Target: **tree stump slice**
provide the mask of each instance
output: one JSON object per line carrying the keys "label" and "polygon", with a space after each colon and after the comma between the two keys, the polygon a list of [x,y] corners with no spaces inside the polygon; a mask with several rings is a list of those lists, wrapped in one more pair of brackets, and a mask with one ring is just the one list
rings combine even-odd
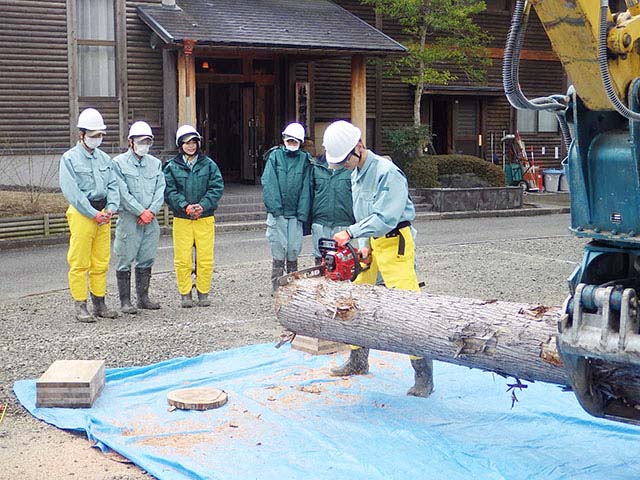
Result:
{"label": "tree stump slice", "polygon": [[197,388],[192,388],[175,390],[171,391],[167,394],[167,399],[170,406],[185,410],[205,410],[219,408],[228,402],[228,396],[226,392],[220,389],[205,387],[199,387]]}

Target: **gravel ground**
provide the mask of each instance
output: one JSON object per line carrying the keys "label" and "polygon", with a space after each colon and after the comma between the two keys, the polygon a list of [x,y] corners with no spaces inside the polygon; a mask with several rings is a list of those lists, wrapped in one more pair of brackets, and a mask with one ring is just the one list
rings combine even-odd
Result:
{"label": "gravel ground", "polygon": [[[273,315],[268,279],[270,260],[216,269],[211,308],[180,309],[173,272],[155,273],[152,282],[152,296],[162,302],[162,310],[111,320],[102,319],[96,324],[79,324],[72,319],[72,302],[64,285],[57,291],[0,304],[0,405],[8,404],[7,413],[0,427],[0,479],[55,479],[59,478],[116,479],[147,479],[151,477],[116,455],[103,455],[81,435],[62,431],[34,419],[17,403],[12,391],[15,380],[38,377],[55,359],[106,359],[108,368],[148,364],[179,356],[194,356],[207,352],[250,344],[275,341],[280,330]],[[419,275],[431,293],[552,305],[560,304],[567,294],[566,279],[581,259],[584,241],[570,237],[424,247],[418,250]],[[310,265],[310,258],[300,261],[300,268]],[[107,303],[115,307],[116,297],[112,294]],[[109,292],[116,292],[115,285],[109,284]]]}

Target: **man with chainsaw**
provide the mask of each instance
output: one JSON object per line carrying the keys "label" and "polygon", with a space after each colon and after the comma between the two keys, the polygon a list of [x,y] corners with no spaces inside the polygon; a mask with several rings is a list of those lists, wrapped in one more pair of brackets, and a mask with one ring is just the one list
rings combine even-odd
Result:
{"label": "man with chainsaw", "polygon": [[194,306],[192,295],[193,250],[195,246],[196,266],[196,278],[195,283],[199,307],[207,307],[212,304],[208,296],[211,288],[214,260],[215,220],[214,213],[217,208],[224,189],[223,179],[218,165],[201,151],[201,137],[194,127],[185,124],[176,131],[176,144],[180,152],[165,165],[164,172],[166,181],[165,200],[174,215],[172,232],[173,236],[174,264],[178,289],[181,296],[181,307],[190,308]]}
{"label": "man with chainsaw", "polygon": [[116,211],[119,205],[119,192],[110,157],[99,148],[106,133],[106,128],[102,115],[94,108],[87,108],[81,112],[78,118],[79,140],[75,146],[63,154],[59,166],[59,181],[62,192],[69,204],[66,214],[70,232],[69,250],[67,256],[69,267],[68,278],[71,295],[75,302],[75,319],[81,322],[95,322],[95,318],[87,311],[87,282],[94,308],[93,312],[96,317],[116,318],[118,314],[106,306],[105,299],[111,240],[110,227],[112,214]]}
{"label": "man with chainsaw", "polygon": [[311,178],[311,229],[313,244],[315,264],[320,266],[322,259],[318,244],[320,238],[332,238],[334,234],[345,229],[356,222],[353,213],[351,185],[351,172],[346,169],[330,169],[326,159],[327,155],[323,154],[312,163]]}
{"label": "man with chainsaw", "polygon": [[154,138],[150,125],[143,121],[136,121],[130,127],[128,139],[129,147],[128,151],[113,158],[114,168],[120,191],[120,205],[116,227],[114,248],[118,261],[116,273],[122,313],[137,314],[137,309],[131,302],[131,266],[135,261],[135,283],[137,299],[137,308],[157,310],[161,306],[149,298],[149,290],[152,266],[155,259],[160,233],[160,227],[156,217],[164,202],[165,179],[163,174],[161,161],[148,153]]}
{"label": "man with chainsaw", "polygon": [[272,148],[267,154],[267,159],[261,180],[263,189],[262,196],[267,211],[266,236],[270,244],[273,259],[271,276],[272,288],[276,288],[276,279],[284,274],[285,264],[287,273],[298,270],[298,257],[302,248],[303,236],[303,223],[309,222],[310,206],[310,191],[311,155],[301,149],[305,136],[304,127],[298,123],[291,123],[282,132],[283,145]]}
{"label": "man with chainsaw", "polygon": [[[376,284],[379,275],[387,288],[394,288],[403,290],[420,291],[415,268],[415,257],[414,230],[410,225],[415,216],[415,208],[408,194],[408,183],[402,171],[392,162],[367,149],[362,142],[360,129],[347,121],[336,121],[326,128],[323,141],[327,161],[333,169],[344,168],[351,171],[352,193],[355,223],[334,235],[334,240],[341,246],[357,238],[362,256],[371,256],[371,267],[360,274],[354,283]],[[415,385],[408,390],[407,395],[426,397],[433,391],[432,360],[410,355],[411,363],[414,369]],[[351,346],[350,356],[345,364],[330,371],[333,376],[342,376],[366,374],[369,368],[368,362],[369,348]]]}

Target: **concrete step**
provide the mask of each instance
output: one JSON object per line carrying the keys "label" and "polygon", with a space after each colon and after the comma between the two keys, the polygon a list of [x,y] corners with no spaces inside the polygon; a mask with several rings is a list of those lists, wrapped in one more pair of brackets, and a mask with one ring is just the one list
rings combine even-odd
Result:
{"label": "concrete step", "polygon": [[228,213],[220,213],[216,212],[215,219],[216,217],[216,223],[236,223],[249,222],[264,221],[266,218],[266,213],[262,212],[250,212]]}
{"label": "concrete step", "polygon": [[230,194],[228,195],[223,193],[223,195],[219,203],[221,205],[249,204],[256,203],[263,203],[262,199],[261,194]]}
{"label": "concrete step", "polygon": [[236,213],[249,212],[255,213],[262,212],[266,211],[263,203],[239,203],[235,204],[231,203],[227,204],[223,204],[221,203],[216,211],[216,215],[221,214]]}

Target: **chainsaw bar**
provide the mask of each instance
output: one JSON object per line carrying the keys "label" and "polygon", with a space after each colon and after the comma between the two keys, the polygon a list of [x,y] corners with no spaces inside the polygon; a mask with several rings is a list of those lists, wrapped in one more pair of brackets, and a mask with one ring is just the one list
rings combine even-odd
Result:
{"label": "chainsaw bar", "polygon": [[294,272],[288,274],[277,278],[276,283],[278,287],[287,285],[295,280],[305,278],[309,278],[323,276],[326,268],[322,265],[304,269]]}

